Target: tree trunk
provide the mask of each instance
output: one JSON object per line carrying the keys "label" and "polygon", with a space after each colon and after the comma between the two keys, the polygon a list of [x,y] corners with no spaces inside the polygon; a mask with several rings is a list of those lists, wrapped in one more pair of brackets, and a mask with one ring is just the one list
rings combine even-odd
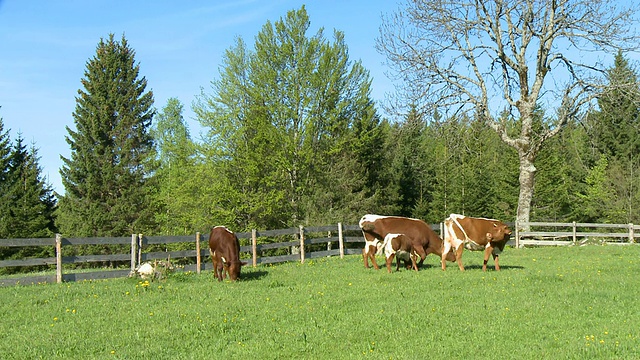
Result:
{"label": "tree trunk", "polygon": [[533,158],[529,154],[519,153],[520,167],[519,183],[520,187],[517,212],[516,221],[520,230],[529,231],[529,226],[522,227],[520,224],[529,222],[530,216],[530,211],[534,187],[534,180],[536,169],[533,163]]}

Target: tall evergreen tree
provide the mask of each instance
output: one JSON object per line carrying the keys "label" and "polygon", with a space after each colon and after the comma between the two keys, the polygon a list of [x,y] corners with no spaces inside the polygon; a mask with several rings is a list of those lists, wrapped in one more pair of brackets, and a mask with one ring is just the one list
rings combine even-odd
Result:
{"label": "tall evergreen tree", "polygon": [[598,149],[610,159],[616,158],[629,160],[639,156],[640,152],[640,138],[637,134],[640,129],[640,87],[636,73],[622,53],[618,52],[615,57],[613,67],[607,71],[608,86],[598,99],[599,111],[590,115],[589,121],[594,142]]}
{"label": "tall evergreen tree", "polygon": [[95,56],[87,62],[84,77],[81,81],[84,89],[79,90],[73,115],[75,130],[67,127],[68,135],[66,139],[71,148],[71,158],[62,157],[63,165],[60,171],[66,193],[60,198],[58,221],[60,231],[67,236],[118,236],[145,231],[152,226],[152,216],[149,206],[149,195],[150,187],[146,186],[153,169],[150,160],[153,150],[153,141],[148,131],[154,114],[152,91],[146,91],[147,80],[139,75],[140,67],[135,61],[135,52],[129,45],[124,36],[117,42],[112,33],[107,40],[101,39],[97,47]]}
{"label": "tall evergreen tree", "polygon": [[[54,211],[56,203],[52,188],[41,175],[41,169],[38,163],[39,159],[35,145],[28,149],[20,133],[12,148],[8,160],[6,176],[2,186],[2,224],[2,231],[1,238],[38,238],[53,237],[56,230],[54,224]],[[0,250],[0,258],[53,257],[53,247],[20,247]],[[8,272],[23,271],[28,269],[11,268],[1,270],[1,272]]]}
{"label": "tall evergreen tree", "polygon": [[[640,182],[637,175],[640,171],[640,138],[637,134],[640,130],[640,87],[636,71],[619,51],[614,60],[614,64],[607,72],[607,86],[598,99],[598,110],[590,114],[587,119],[587,126],[593,142],[599,153],[606,157],[607,185],[612,187],[606,191],[614,195],[603,199],[605,203],[601,205],[602,213],[598,216],[609,221],[625,223],[636,223],[640,218],[640,208],[637,204],[640,197]],[[592,172],[600,168],[602,160],[589,166]],[[607,209],[620,209],[620,211],[612,211]]]}
{"label": "tall evergreen tree", "polygon": [[378,115],[361,117],[355,120],[352,127],[353,131],[349,144],[354,161],[362,167],[360,175],[363,180],[363,189],[364,201],[356,207],[357,221],[364,213],[385,214],[398,214],[397,188],[392,177],[389,173],[387,165],[389,160],[389,143],[387,139],[391,136],[392,128],[387,120],[381,120]]}
{"label": "tall evergreen tree", "polygon": [[9,197],[9,190],[10,184],[8,180],[9,167],[11,148],[9,132],[4,130],[4,124],[2,118],[0,118],[0,238],[6,238],[10,237],[9,228],[9,220],[10,215],[9,211],[11,204]]}
{"label": "tall evergreen tree", "polygon": [[8,181],[9,185],[6,189],[11,208],[8,223],[9,236],[16,238],[27,238],[52,237],[55,231],[53,217],[55,202],[52,188],[41,175],[41,169],[38,163],[37,149],[33,146],[28,150],[20,134],[14,144],[9,161]]}
{"label": "tall evergreen tree", "polygon": [[387,161],[388,165],[385,169],[392,180],[389,186],[392,193],[397,194],[394,202],[398,210],[393,214],[401,216],[424,218],[428,216],[431,195],[432,177],[428,175],[431,169],[432,159],[425,150],[423,145],[426,141],[424,136],[426,123],[419,113],[410,111],[403,122],[393,126],[390,135],[387,139],[388,143]]}

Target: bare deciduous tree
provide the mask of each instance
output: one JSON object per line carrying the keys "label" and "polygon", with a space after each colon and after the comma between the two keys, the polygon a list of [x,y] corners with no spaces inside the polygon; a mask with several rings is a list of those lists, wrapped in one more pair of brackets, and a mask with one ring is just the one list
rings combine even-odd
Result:
{"label": "bare deciduous tree", "polygon": [[[610,0],[407,0],[404,8],[384,18],[377,44],[378,51],[386,55],[391,69],[390,75],[399,82],[395,96],[389,104],[393,111],[403,112],[402,106],[413,105],[428,114],[440,108],[450,115],[462,112],[472,112],[496,131],[503,141],[517,151],[520,164],[520,190],[516,221],[528,223],[536,169],[534,161],[544,141],[557,134],[565,123],[580,115],[598,94],[606,68],[605,59],[611,59],[619,49],[624,52],[637,51],[640,45],[633,25],[637,20],[637,11],[633,4]],[[538,104],[554,115],[540,131],[534,127],[534,110]],[[517,132],[508,133],[506,118],[518,121]],[[507,110],[511,117],[498,116]]]}

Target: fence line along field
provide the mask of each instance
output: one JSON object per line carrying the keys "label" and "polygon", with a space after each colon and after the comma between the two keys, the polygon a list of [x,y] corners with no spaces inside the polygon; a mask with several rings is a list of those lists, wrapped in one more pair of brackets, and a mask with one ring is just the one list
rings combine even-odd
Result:
{"label": "fence line along field", "polygon": [[[0,277],[0,286],[49,282],[92,280],[128,276],[144,261],[163,259],[178,259],[184,263],[180,271],[198,271],[210,269],[210,264],[202,262],[202,258],[208,257],[207,244],[208,235],[196,233],[195,236],[145,236],[141,234],[133,234],[128,237],[65,238],[58,234],[55,239],[0,239],[0,247],[49,247],[54,249],[55,256],[47,258],[0,259],[0,269],[33,266],[55,266],[55,274],[42,274],[17,277]],[[253,266],[290,261],[300,261],[327,256],[341,256],[360,253],[364,239],[358,225],[344,225],[339,223],[334,225],[265,230],[236,233],[242,244],[240,251],[248,258]],[[640,235],[640,225],[626,224],[552,223],[533,222],[516,225],[515,237],[508,244],[512,246],[578,245],[596,240],[600,243],[624,245],[634,243]],[[110,246],[117,245],[121,252],[126,248],[126,253],[116,253],[81,255],[68,254],[75,247],[88,245]],[[86,272],[68,271],[72,265],[105,262],[122,264],[129,262],[129,268],[103,269]],[[158,247],[181,244],[183,249],[156,251]],[[442,235],[442,224],[430,224],[433,230]]]}
{"label": "fence line along field", "polygon": [[324,258],[244,268],[239,282],[217,282],[210,271],[175,273],[159,282],[128,278],[0,288],[1,332],[0,352],[4,359],[46,358],[197,359],[219,356],[267,359],[298,358],[446,359],[515,358],[627,359],[640,358],[640,303],[637,298],[640,246],[591,246],[507,248],[503,254],[502,271],[481,271],[482,253],[470,252],[465,255],[466,272],[456,269],[440,270],[438,257],[429,256],[420,272],[401,270],[390,274],[382,270],[364,269],[361,255]]}

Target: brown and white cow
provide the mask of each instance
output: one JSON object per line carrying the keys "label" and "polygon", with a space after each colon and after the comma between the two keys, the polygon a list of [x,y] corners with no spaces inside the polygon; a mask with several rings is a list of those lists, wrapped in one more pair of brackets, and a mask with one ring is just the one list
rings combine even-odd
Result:
{"label": "brown and white cow", "polygon": [[[362,252],[365,268],[369,268],[369,259],[372,262],[375,269],[379,269],[375,257],[377,251],[382,249],[383,240],[387,234],[392,233],[405,235],[421,244],[425,252],[425,256],[432,253],[442,257],[443,251],[443,240],[433,231],[431,227],[422,220],[396,216],[384,216],[368,214],[363,216],[359,222],[359,225],[363,232],[365,240],[365,246]],[[450,261],[456,261],[453,253],[449,254],[445,253],[445,258]],[[421,258],[419,265],[425,260]]]}
{"label": "brown and white cow", "polygon": [[407,267],[418,271],[417,262],[417,258],[420,257],[423,259],[426,257],[425,250],[419,242],[414,240],[403,234],[390,233],[386,235],[382,246],[384,250],[386,262],[386,266],[389,273],[391,273],[391,265],[395,256],[397,262],[396,271],[398,271],[400,267],[400,261],[403,260],[406,264],[410,262],[412,267]]}
{"label": "brown and white cow", "polygon": [[247,263],[240,261],[239,253],[240,247],[238,237],[230,230],[223,226],[216,226],[211,229],[209,237],[209,250],[212,258],[214,273],[218,280],[222,281],[227,273],[231,281],[236,281],[240,274],[241,267]]}
{"label": "brown and white cow", "polygon": [[[444,222],[444,253],[453,252],[461,272],[465,270],[461,260],[462,253],[465,247],[469,250],[476,251],[484,250],[484,254],[483,271],[486,271],[487,264],[490,254],[494,258],[495,270],[499,271],[499,256],[509,239],[512,232],[508,226],[499,220],[491,219],[467,217],[463,215],[451,214]],[[443,270],[446,268],[444,255],[441,260]]]}

